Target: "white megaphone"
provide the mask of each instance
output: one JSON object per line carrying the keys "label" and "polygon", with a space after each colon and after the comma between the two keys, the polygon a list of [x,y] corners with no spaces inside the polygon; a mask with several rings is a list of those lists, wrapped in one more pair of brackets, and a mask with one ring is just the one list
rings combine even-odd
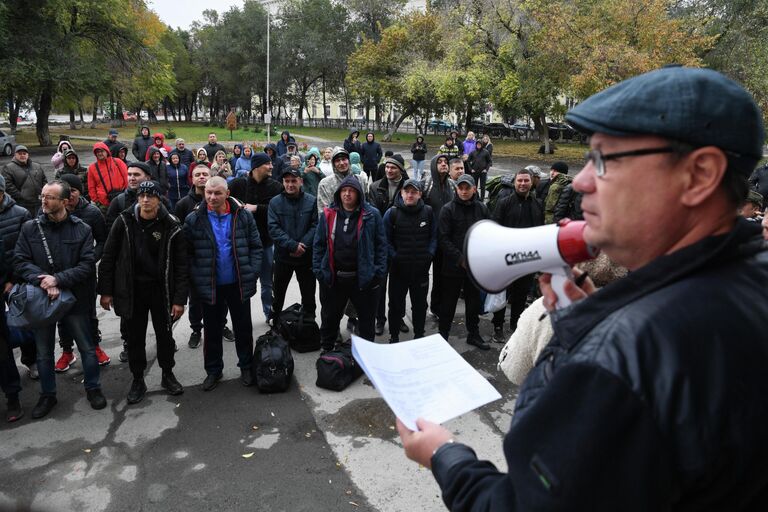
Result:
{"label": "white megaphone", "polygon": [[516,229],[504,227],[491,220],[485,220],[475,223],[468,231],[465,238],[464,252],[469,276],[478,287],[490,293],[498,293],[504,290],[514,281],[522,276],[538,272],[552,273],[552,286],[558,297],[557,307],[562,308],[572,303],[565,295],[563,288],[568,280],[573,278],[571,268],[574,264],[595,258],[600,251],[587,244],[583,238],[583,231],[586,225],[585,221],[571,221],[566,219],[558,224],[551,224],[537,227]]}

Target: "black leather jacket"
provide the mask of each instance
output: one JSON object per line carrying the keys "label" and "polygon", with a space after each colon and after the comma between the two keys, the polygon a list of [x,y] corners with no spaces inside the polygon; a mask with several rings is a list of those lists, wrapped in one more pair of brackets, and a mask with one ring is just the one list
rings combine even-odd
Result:
{"label": "black leather jacket", "polygon": [[478,461],[471,449],[461,444],[445,445],[432,458],[433,472],[443,491],[444,501],[452,511],[485,510],[588,510],[592,511],[709,510],[768,510],[768,338],[768,254],[759,227],[740,219],[731,233],[707,238],[656,260],[580,302],[551,314],[555,334],[521,388],[512,424],[503,446],[510,473],[502,475],[490,463]]}

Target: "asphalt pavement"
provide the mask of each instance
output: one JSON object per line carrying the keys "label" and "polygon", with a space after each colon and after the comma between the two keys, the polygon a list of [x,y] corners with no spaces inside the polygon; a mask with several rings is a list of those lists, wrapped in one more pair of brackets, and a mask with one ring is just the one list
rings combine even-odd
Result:
{"label": "asphalt pavement", "polygon": [[[294,381],[287,393],[265,395],[240,384],[233,343],[225,343],[225,373],[220,385],[209,393],[200,389],[204,377],[202,348],[191,349],[186,346],[191,331],[186,315],[175,325],[174,335],[178,345],[175,372],[186,393],[177,397],[167,396],[160,386],[161,371],[157,364],[151,328],[147,336],[149,393],[142,403],[128,406],[125,399],[132,378],[126,364],[117,361],[121,346],[118,317],[98,308],[104,348],[113,363],[102,368],[101,381],[109,407],[100,411],[91,410],[84,396],[80,360],[67,373],[57,374],[58,406],[43,420],[32,420],[29,415],[38,397],[39,388],[19,363],[24,389],[20,397],[27,415],[15,424],[0,423],[0,509],[46,511],[206,511],[211,510],[312,511],[364,510],[388,512],[445,510],[430,471],[406,459],[394,426],[394,416],[364,376],[340,393],[315,386],[317,353],[295,354]],[[509,425],[517,390],[495,367],[502,344],[493,344],[490,351],[480,351],[466,344],[462,302],[459,304],[450,343],[499,390],[503,398],[446,423],[458,438],[471,444],[480,456],[505,469],[501,440]],[[251,300],[254,338],[267,331],[258,295]],[[292,281],[285,305],[300,301],[298,286]],[[51,154],[31,148],[33,160],[46,164]],[[481,333],[490,341],[492,329],[489,317],[481,320]],[[427,333],[437,332],[436,322],[427,319]],[[94,159],[82,152],[84,164]],[[405,322],[410,325],[409,307]],[[386,334],[376,341],[386,342]]]}

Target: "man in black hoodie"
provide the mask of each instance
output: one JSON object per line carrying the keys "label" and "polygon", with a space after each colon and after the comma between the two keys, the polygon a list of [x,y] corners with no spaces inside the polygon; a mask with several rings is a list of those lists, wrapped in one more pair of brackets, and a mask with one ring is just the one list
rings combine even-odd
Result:
{"label": "man in black hoodie", "polygon": [[489,346],[479,334],[479,315],[481,311],[480,292],[467,275],[464,251],[464,239],[469,228],[477,221],[490,218],[490,214],[486,206],[478,200],[474,179],[469,175],[462,175],[457,181],[456,195],[452,202],[444,206],[439,216],[439,242],[444,254],[442,265],[443,284],[443,309],[439,319],[439,332],[447,340],[449,336],[461,290],[464,289],[465,311],[465,322],[467,330],[467,343],[483,350],[489,350]]}
{"label": "man in black hoodie", "polygon": [[283,163],[282,159],[278,156],[277,151],[277,147],[274,143],[270,143],[265,146],[264,152],[269,156],[273,166],[272,171],[272,177],[277,181],[281,181],[282,175]]}
{"label": "man in black hoodie", "polygon": [[256,153],[252,158],[251,163],[252,169],[248,176],[233,180],[229,186],[232,196],[245,204],[245,208],[252,213],[257,225],[261,240],[262,246],[261,270],[259,278],[261,285],[261,297],[263,312],[268,322],[272,321],[272,284],[274,245],[268,229],[268,208],[270,200],[280,194],[283,188],[281,183],[272,178],[272,161],[266,153]]}
{"label": "man in black hoodie", "polygon": [[[438,154],[430,160],[430,171],[423,174],[421,180],[422,198],[427,205],[431,206],[436,220],[439,219],[442,208],[454,199],[456,184],[449,177],[449,156],[445,154]],[[430,297],[430,309],[435,318],[440,316],[442,309],[442,277],[441,273],[443,258],[443,252],[439,243],[432,262],[432,274],[433,282]]]}
{"label": "man in black hoodie", "polygon": [[366,135],[366,142],[361,145],[360,153],[363,169],[369,177],[372,182],[380,179],[384,177],[377,174],[378,165],[383,155],[382,146],[377,142],[375,142],[375,136],[373,132],[368,132]]}
{"label": "man in black hoodie", "polygon": [[147,159],[147,151],[154,143],[153,139],[150,136],[150,130],[148,126],[141,126],[140,135],[134,139],[132,147],[132,153],[138,162],[145,162]]}
{"label": "man in black hoodie", "polygon": [[217,141],[217,136],[214,132],[210,132],[208,136],[208,143],[202,147],[212,160],[214,159],[217,152],[223,150],[226,156],[226,148]]}

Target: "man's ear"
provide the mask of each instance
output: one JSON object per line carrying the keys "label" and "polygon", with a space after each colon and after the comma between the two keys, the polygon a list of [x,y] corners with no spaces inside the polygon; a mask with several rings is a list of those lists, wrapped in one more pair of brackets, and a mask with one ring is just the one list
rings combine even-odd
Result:
{"label": "man's ear", "polygon": [[685,185],[680,199],[684,205],[690,207],[698,206],[712,197],[720,186],[727,168],[727,157],[721,149],[713,146],[706,146],[695,150],[682,159],[686,162],[681,169],[684,173]]}

